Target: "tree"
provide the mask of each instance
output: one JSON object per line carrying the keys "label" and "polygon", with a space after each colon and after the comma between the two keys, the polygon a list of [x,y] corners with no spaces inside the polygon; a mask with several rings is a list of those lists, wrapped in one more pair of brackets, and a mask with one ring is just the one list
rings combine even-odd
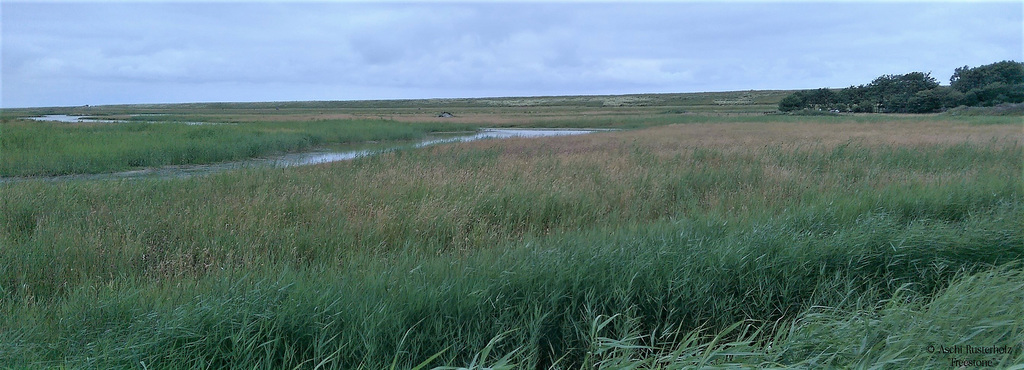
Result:
{"label": "tree", "polygon": [[973,104],[969,105],[991,106],[1006,103],[1020,103],[1024,102],[1024,84],[1008,84],[1000,82],[996,82],[980,88],[973,89],[964,95],[964,99]]}
{"label": "tree", "polygon": [[782,99],[779,104],[779,111],[784,112],[788,112],[802,109],[806,107],[806,100],[804,96],[803,91],[799,91],[786,96]]}
{"label": "tree", "polygon": [[850,111],[858,113],[873,113],[878,103],[872,98],[870,89],[865,85],[858,86],[852,86],[842,89],[838,94],[838,100],[845,105],[846,111]]}
{"label": "tree", "polygon": [[806,101],[809,106],[813,108],[823,109],[827,109],[831,110],[837,102],[837,95],[831,90],[827,88],[821,88],[819,89],[810,91],[807,95]]}
{"label": "tree", "polygon": [[836,91],[825,88],[814,90],[801,90],[787,96],[779,103],[779,110],[785,112],[806,109],[834,110],[860,112],[920,113],[937,112],[960,105],[977,106],[990,106],[1005,103],[1024,103],[1024,63],[1003,61],[975,68],[967,67],[957,68],[951,79],[951,87],[940,86],[937,80],[928,73],[914,72],[901,75],[881,75],[866,85],[852,86]]}
{"label": "tree", "polygon": [[959,105],[963,95],[957,91],[945,86],[940,86],[933,89],[919,91],[906,103],[906,111],[909,113],[933,113],[942,111],[944,109],[955,107]]}
{"label": "tree", "polygon": [[1011,61],[1003,61],[973,68],[967,66],[961,67],[956,69],[950,79],[950,86],[963,94],[975,89],[980,89],[995,83],[1003,83],[1009,85],[1024,84],[1024,63]]}
{"label": "tree", "polygon": [[918,92],[936,88],[939,84],[936,79],[930,76],[930,73],[914,72],[901,75],[884,75],[877,78],[870,83],[867,87],[868,91],[868,95],[873,101],[882,105],[883,111],[888,112],[905,113],[909,112],[909,108],[908,104],[911,98]]}
{"label": "tree", "polygon": [[835,109],[840,103],[840,96],[830,89],[826,88],[822,88],[814,90],[801,90],[787,96],[779,103],[779,110],[783,112],[812,108],[812,109],[829,110]]}

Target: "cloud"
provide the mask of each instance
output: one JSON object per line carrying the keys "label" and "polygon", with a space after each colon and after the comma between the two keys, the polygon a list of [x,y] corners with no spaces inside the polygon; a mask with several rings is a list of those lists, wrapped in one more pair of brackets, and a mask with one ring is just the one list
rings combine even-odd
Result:
{"label": "cloud", "polygon": [[151,102],[462,97],[489,95],[534,95],[704,91],[744,89],[838,87],[867,82],[881,74],[929,71],[942,81],[956,67],[1022,57],[1022,5],[1018,3],[647,3],[417,3],[411,4],[319,3],[4,3],[3,14],[3,107]]}

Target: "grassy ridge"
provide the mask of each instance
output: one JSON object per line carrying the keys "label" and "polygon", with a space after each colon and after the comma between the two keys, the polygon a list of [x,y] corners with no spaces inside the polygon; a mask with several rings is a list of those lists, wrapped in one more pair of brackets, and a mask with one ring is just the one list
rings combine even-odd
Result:
{"label": "grassy ridge", "polygon": [[419,138],[431,132],[473,129],[473,126],[438,123],[410,124],[382,121],[350,121],[268,122],[237,124],[190,125],[182,123],[59,123],[14,121],[4,123],[0,140],[0,176],[33,176],[112,172],[136,168],[168,165],[201,164],[244,159],[276,153],[301,150],[322,144],[360,142],[374,140],[403,140]]}
{"label": "grassy ridge", "polygon": [[[0,277],[0,365],[136,366],[177,367],[219,366],[376,368],[415,365],[440,353],[431,364],[467,365],[490,348],[492,366],[501,355],[519,366],[586,368],[596,363],[653,362],[683,366],[698,361],[819,365],[898,360],[897,364],[941,365],[948,358],[927,355],[912,338],[930,338],[947,346],[971,337],[970,345],[1021,343],[1019,305],[980,300],[981,296],[1019,299],[1020,261],[1024,256],[1024,189],[1019,179],[1023,151],[1018,127],[941,122],[904,124],[840,121],[827,124],[798,122],[681,125],[576,137],[478,142],[405,151],[322,166],[232,172],[194,179],[0,184]],[[732,346],[705,351],[709,338],[694,334],[726,332],[737,321],[766,329],[751,342],[734,330],[721,338]],[[1002,364],[1022,362],[1019,350]],[[850,336],[820,334],[849,329]],[[747,355],[725,357],[742,349]]]}

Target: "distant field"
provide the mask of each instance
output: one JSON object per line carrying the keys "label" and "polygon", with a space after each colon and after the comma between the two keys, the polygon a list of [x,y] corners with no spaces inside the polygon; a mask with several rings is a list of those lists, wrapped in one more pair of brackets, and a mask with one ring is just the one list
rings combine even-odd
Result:
{"label": "distant field", "polygon": [[[472,131],[482,127],[618,128],[626,129],[685,123],[742,121],[747,122],[785,122],[800,118],[763,114],[774,111],[778,103],[789,91],[739,91],[735,92],[598,96],[537,97],[376,101],[156,104],[112,106],[5,109],[0,114],[0,177],[21,176],[45,176],[106,173],[162,166],[208,164],[305,151],[339,144],[418,139],[435,132]],[[78,115],[128,121],[124,123],[45,123],[23,119],[46,114]],[[882,121],[899,116],[863,115],[843,118],[866,122]],[[972,123],[995,119],[983,112],[972,112]],[[442,112],[454,113],[454,117],[437,117]],[[210,125],[192,125],[198,122],[214,123]]]}
{"label": "distant field", "polygon": [[794,91],[783,90],[660,94],[606,95],[580,96],[522,97],[427,99],[397,100],[340,101],[280,102],[228,103],[149,104],[15,109],[5,109],[9,115],[38,114],[70,114],[89,115],[130,114],[146,111],[153,113],[216,114],[266,114],[289,115],[302,112],[313,113],[326,113],[335,110],[355,111],[359,113],[402,112],[412,109],[443,109],[448,110],[510,108],[632,108],[655,107],[693,107],[711,112],[717,107],[728,111],[728,107],[747,106],[747,111],[758,111],[765,107],[775,108],[781,99]]}
{"label": "distant field", "polygon": [[[747,91],[743,92],[590,96],[364,101],[251,103],[211,103],[3,109],[0,142],[0,176],[43,176],[113,172],[149,167],[215,163],[311,149],[324,145],[370,141],[415,139],[434,132],[475,130],[480,127],[604,127],[631,128],[695,121],[695,116],[718,116],[758,114],[773,110],[786,91]],[[20,118],[47,114],[79,115],[124,120],[129,123],[43,123]],[[214,125],[186,125],[195,122],[218,123]],[[454,117],[437,117],[442,112],[454,113]]]}
{"label": "distant field", "polygon": [[[237,170],[186,179],[77,181],[25,181],[0,185],[0,367],[181,368],[393,368],[448,366],[538,368],[763,366],[774,367],[942,367],[957,359],[992,361],[998,367],[1024,363],[1024,265],[1024,146],[1024,132],[1018,117],[873,115],[829,117],[765,116],[759,113],[665,113],[664,107],[603,107],[604,102],[633,100],[607,97],[600,107],[505,107],[456,110],[456,118],[479,117],[465,122],[417,122],[424,112],[397,119],[256,122],[258,114],[233,105],[175,106],[182,118],[238,123],[234,125],[190,126],[163,123],[139,124],[142,131],[187,136],[213,129],[211,137],[275,137],[267,131],[289,132],[300,137],[368,132],[363,138],[490,125],[634,128],[629,130],[558,138],[494,140],[407,150],[317,166]],[[4,121],[4,143],[38,140],[39,130],[71,136],[90,130],[119,132],[134,124],[69,126]],[[928,345],[1010,346],[1011,350],[997,357],[936,355]],[[97,140],[82,150],[105,151]]]}

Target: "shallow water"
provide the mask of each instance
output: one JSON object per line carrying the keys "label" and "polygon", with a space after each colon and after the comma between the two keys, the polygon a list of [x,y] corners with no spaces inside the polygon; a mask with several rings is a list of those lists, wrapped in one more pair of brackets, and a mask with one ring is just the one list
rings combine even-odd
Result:
{"label": "shallow water", "polygon": [[[93,118],[89,116],[83,116],[61,115],[46,115],[38,117],[24,117],[27,119],[38,121],[44,121],[70,123],[130,123],[131,121],[116,119],[107,119]],[[173,121],[164,123],[180,123],[188,125],[197,125],[216,124],[218,123],[192,121],[182,122]],[[146,114],[142,115],[135,115],[132,117],[141,117],[159,115],[161,114]],[[147,121],[138,121],[141,122],[149,122]]]}
{"label": "shallow water", "polygon": [[486,139],[498,139],[520,137],[526,138],[556,136],[577,135],[606,131],[594,129],[585,130],[575,129],[485,129],[472,134],[432,137],[416,142],[401,144],[392,143],[347,145],[336,150],[327,150],[321,149],[307,152],[287,154],[266,158],[258,158],[241,161],[210,164],[167,166],[112,173],[96,174],[83,174],[41,177],[0,177],[0,183],[33,180],[48,180],[55,181],[142,178],[177,178],[208,174],[237,169],[269,167],[287,167],[318,164],[352,159],[390,151],[449,143],[465,142]]}
{"label": "shallow water", "polygon": [[[484,139],[497,139],[519,137],[541,137],[554,136],[577,135],[595,132],[599,130],[573,130],[551,129],[485,129],[473,134],[436,138],[429,138],[411,145],[416,148],[439,144],[474,141]],[[320,152],[310,152],[285,155],[275,158],[275,165],[281,167],[317,164],[344,160],[348,160],[381,152],[382,150],[375,150],[369,149],[367,150]],[[387,148],[381,148],[385,151],[400,149],[401,145]]]}
{"label": "shallow water", "polygon": [[123,123],[128,122],[123,120],[113,120],[89,118],[88,116],[55,115],[47,115],[39,117],[25,117],[28,119],[38,121],[52,121],[70,123],[88,123],[92,122],[105,123]]}
{"label": "shallow water", "polygon": [[457,142],[462,142],[493,138],[530,137],[564,136],[569,135],[579,135],[602,130],[582,130],[560,129],[484,129],[477,133],[471,135],[458,137],[427,140],[418,144],[417,147],[421,147],[438,143]]}

